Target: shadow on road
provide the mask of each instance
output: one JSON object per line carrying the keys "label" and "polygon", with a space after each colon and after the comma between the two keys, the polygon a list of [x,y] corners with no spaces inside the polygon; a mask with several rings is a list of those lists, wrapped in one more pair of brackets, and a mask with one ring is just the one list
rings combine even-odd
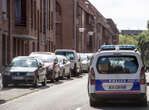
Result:
{"label": "shadow on road", "polygon": [[144,110],[149,110],[149,107],[148,109],[149,105],[149,103],[148,101],[148,107],[144,107],[137,103],[131,103],[133,102],[127,103],[129,102],[125,103],[105,103],[94,108],[96,109],[109,110],[118,110],[123,108],[125,110],[135,110],[139,109]]}
{"label": "shadow on road", "polygon": [[0,99],[0,105],[6,103],[6,101],[2,99]]}
{"label": "shadow on road", "polygon": [[43,87],[42,85],[38,85],[38,87],[34,87],[33,85],[28,84],[24,85],[26,84],[21,85],[23,84],[19,85],[15,86],[17,85],[11,85],[6,88],[3,88],[2,91],[7,91],[11,89],[28,89],[32,90],[39,89],[40,88],[41,89],[45,89],[50,87],[48,85]]}

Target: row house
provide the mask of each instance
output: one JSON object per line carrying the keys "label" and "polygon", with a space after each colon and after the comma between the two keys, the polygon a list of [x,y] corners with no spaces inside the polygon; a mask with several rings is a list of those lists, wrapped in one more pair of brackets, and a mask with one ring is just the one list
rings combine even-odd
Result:
{"label": "row house", "polygon": [[36,51],[54,51],[55,47],[54,43],[55,41],[55,25],[54,21],[55,17],[54,12],[55,14],[55,0],[0,0],[0,51],[0,67],[2,67],[6,64],[10,63],[10,62],[13,57],[20,56],[29,55],[31,52]]}
{"label": "row house", "polygon": [[[74,49],[78,51],[79,52],[94,52],[98,50],[101,45],[106,44],[118,44],[118,35],[117,37],[118,30],[114,22],[109,23],[105,17],[87,0],[56,0],[56,37],[55,41],[56,49],[61,49],[65,48],[70,49]],[[112,39],[115,38],[115,40]]]}

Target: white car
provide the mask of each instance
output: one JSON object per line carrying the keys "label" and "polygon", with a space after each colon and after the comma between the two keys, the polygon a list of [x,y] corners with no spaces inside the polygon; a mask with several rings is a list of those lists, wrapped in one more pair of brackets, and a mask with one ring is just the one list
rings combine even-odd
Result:
{"label": "white car", "polygon": [[115,100],[120,101],[118,100],[125,101],[135,101],[139,104],[143,106],[147,106],[147,87],[145,74],[145,70],[141,57],[140,53],[137,51],[135,46],[131,45],[105,45],[101,47],[101,48],[94,56],[90,69],[88,80],[88,89],[90,105],[92,106],[96,106],[110,100],[112,101]]}
{"label": "white car", "polygon": [[62,55],[66,57],[71,63],[71,73],[76,76],[80,74],[78,73],[81,73],[81,68],[79,62],[79,57],[76,52],[75,50],[63,49],[57,49],[55,52],[56,55]]}
{"label": "white car", "polygon": [[71,77],[71,69],[70,71],[71,67],[71,64],[69,60],[66,60],[68,59],[64,56],[60,55],[56,55],[56,56],[58,60],[58,62],[60,66],[61,70],[61,74],[60,75],[61,79],[63,79],[65,75],[69,80]]}
{"label": "white car", "polygon": [[3,87],[2,80],[2,74],[0,72],[0,91]]}
{"label": "white car", "polygon": [[89,64],[90,62],[87,55],[85,53],[81,53],[80,56],[81,70],[83,72],[88,72],[89,70]]}

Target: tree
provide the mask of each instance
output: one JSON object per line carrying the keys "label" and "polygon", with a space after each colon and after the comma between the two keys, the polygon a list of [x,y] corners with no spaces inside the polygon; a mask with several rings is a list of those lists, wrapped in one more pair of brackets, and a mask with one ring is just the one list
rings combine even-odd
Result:
{"label": "tree", "polygon": [[143,60],[146,65],[149,65],[149,30],[147,30],[145,31],[138,36],[138,46],[141,53],[142,57]]}

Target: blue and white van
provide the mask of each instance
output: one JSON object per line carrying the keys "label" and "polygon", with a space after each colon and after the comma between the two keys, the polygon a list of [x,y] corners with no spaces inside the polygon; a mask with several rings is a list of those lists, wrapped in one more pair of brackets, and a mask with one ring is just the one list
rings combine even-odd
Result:
{"label": "blue and white van", "polygon": [[142,62],[140,53],[137,51],[135,46],[131,45],[103,45],[99,51],[95,54],[93,60],[91,64],[88,80],[88,88],[90,104],[92,106],[97,106],[97,104],[103,103],[103,102],[112,100],[118,100],[127,101],[129,100],[136,101],[140,104],[144,106],[147,106],[147,86],[145,76],[145,72],[143,62]]}

